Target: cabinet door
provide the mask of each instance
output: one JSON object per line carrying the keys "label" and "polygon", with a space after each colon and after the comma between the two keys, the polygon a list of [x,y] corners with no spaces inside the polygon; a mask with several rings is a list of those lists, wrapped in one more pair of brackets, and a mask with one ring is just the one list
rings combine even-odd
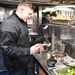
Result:
{"label": "cabinet door", "polygon": [[39,68],[39,75],[46,75],[40,67]]}

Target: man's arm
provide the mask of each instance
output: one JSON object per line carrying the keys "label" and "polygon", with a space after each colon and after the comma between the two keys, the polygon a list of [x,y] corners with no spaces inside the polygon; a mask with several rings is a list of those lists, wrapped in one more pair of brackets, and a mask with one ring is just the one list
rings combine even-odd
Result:
{"label": "man's arm", "polygon": [[30,48],[24,48],[17,46],[16,42],[17,44],[17,37],[18,39],[17,35],[18,37],[17,31],[14,25],[16,25],[14,23],[10,22],[6,22],[2,24],[2,29],[1,42],[2,47],[4,48],[3,51],[7,54],[12,57],[21,57],[26,55],[30,53]]}

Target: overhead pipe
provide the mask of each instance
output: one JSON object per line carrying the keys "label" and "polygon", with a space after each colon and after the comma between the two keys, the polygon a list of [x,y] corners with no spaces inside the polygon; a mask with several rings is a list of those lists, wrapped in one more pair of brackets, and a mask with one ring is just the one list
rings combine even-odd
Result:
{"label": "overhead pipe", "polygon": [[59,3],[62,4],[63,4],[63,0],[59,0]]}

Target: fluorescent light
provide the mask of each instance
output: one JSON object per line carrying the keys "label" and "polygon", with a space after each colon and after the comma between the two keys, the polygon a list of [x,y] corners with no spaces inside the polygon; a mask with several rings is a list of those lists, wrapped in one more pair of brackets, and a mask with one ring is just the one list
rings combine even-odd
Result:
{"label": "fluorescent light", "polygon": [[57,10],[54,8],[46,8],[41,12],[52,12]]}
{"label": "fluorescent light", "polygon": [[56,6],[55,8],[61,7],[65,7],[63,8],[68,7],[66,8],[70,7],[74,7],[75,9],[75,5],[65,5],[61,6]]}

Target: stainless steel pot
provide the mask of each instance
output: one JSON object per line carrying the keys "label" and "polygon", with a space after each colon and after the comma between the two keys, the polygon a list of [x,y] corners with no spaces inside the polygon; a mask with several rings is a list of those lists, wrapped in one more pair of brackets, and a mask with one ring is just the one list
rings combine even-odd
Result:
{"label": "stainless steel pot", "polygon": [[50,54],[54,57],[58,58],[62,58],[66,56],[66,53],[58,51],[54,52],[53,52]]}

